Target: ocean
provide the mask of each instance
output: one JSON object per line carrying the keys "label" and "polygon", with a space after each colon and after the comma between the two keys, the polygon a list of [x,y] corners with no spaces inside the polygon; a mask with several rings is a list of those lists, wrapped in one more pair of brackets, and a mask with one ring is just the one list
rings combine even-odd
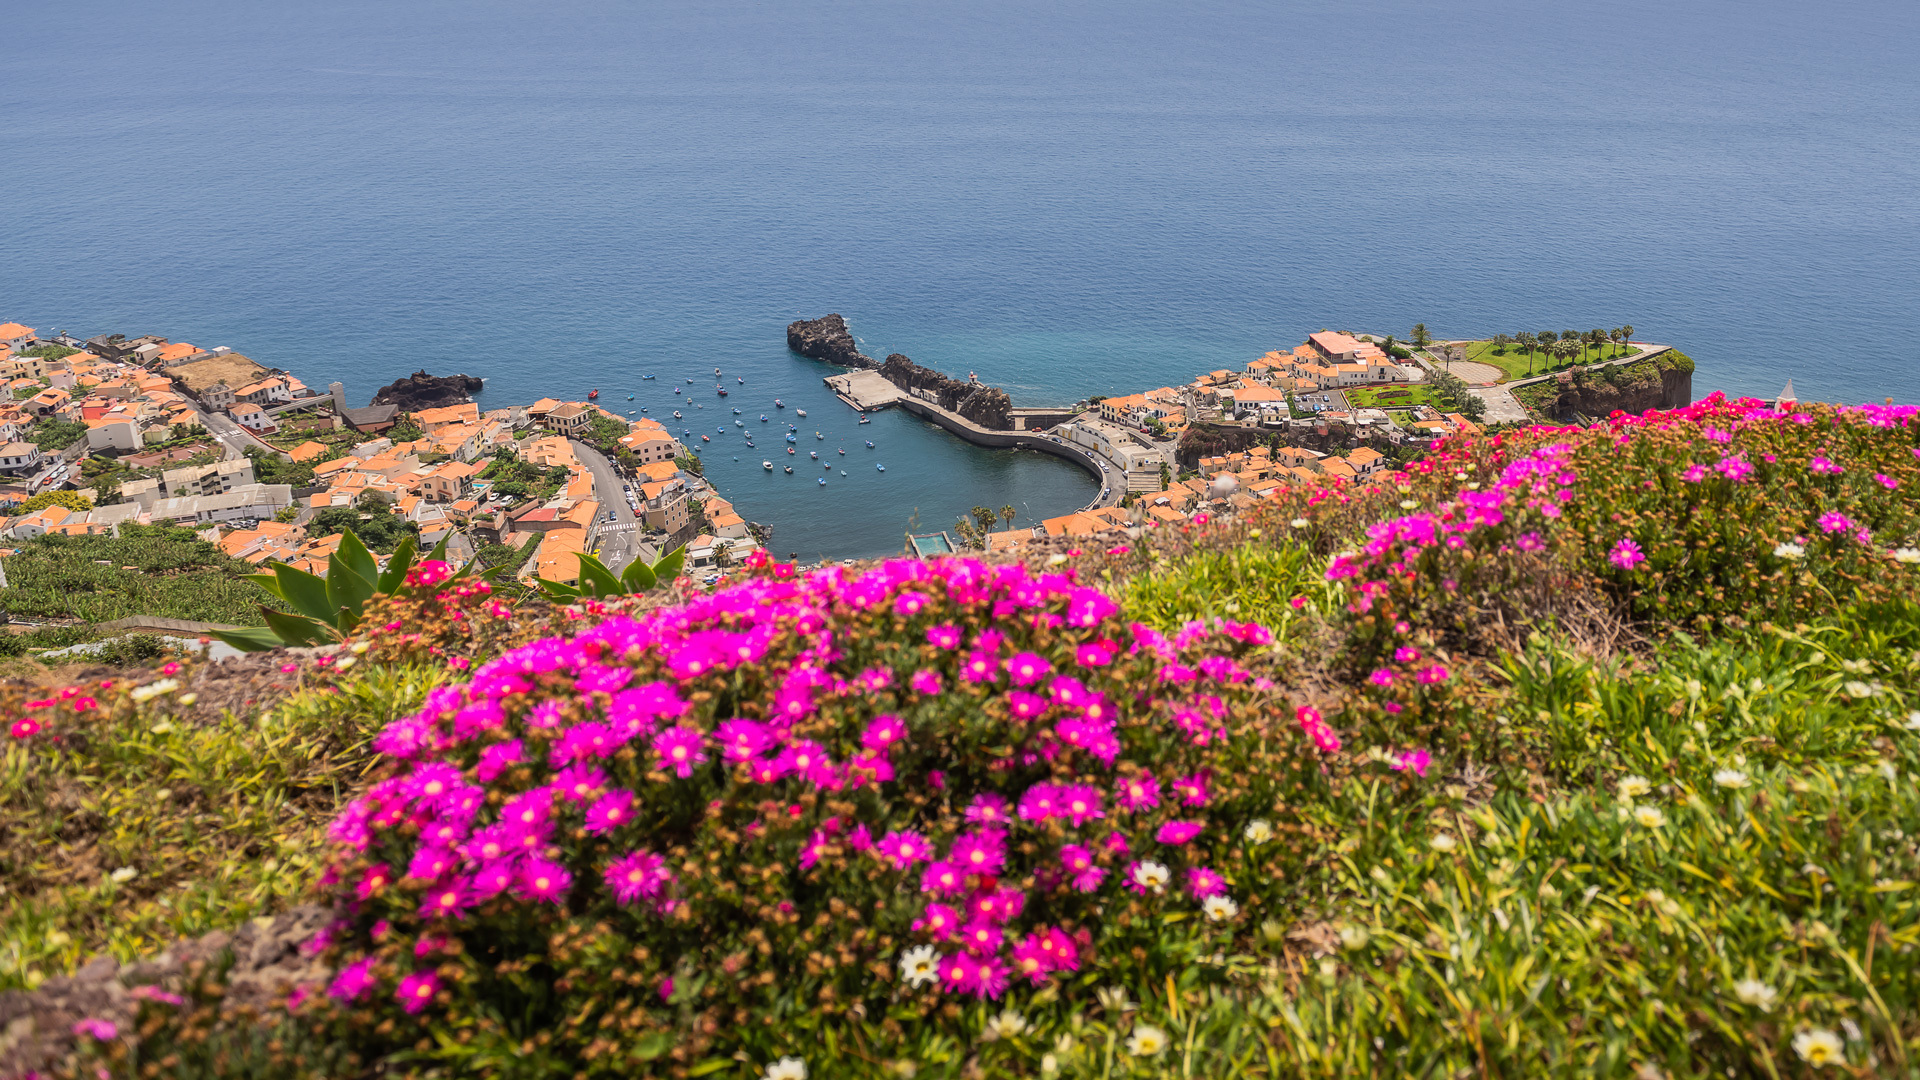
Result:
{"label": "ocean", "polygon": [[[82,0],[9,6],[0,105],[10,153],[0,180],[0,321],[226,345],[320,385],[339,379],[357,402],[414,369],[481,375],[485,408],[601,389],[603,405],[669,419],[677,384],[703,409],[681,408],[718,489],[802,559],[896,553],[907,528],[942,529],[973,505],[1015,505],[1023,521],[1074,510],[1094,482],[1054,458],[973,449],[896,411],[861,429],[819,382],[828,369],[784,350],[785,323],[839,311],[874,357],[897,351],[962,378],[970,370],[1033,405],[1173,383],[1333,328],[1404,334],[1418,321],[1443,337],[1626,324],[1697,359],[1696,390],[1772,396],[1790,376],[1803,400],[1920,399],[1912,332],[1920,294],[1920,7],[1909,0],[1621,0],[1576,6],[1524,0],[1304,0],[1281,3],[808,3],[579,0],[264,4],[226,0]],[[730,409],[754,429],[777,397],[809,411],[794,476],[760,467],[785,449],[774,430],[745,448]],[[805,459],[845,445],[845,476]],[[735,392],[723,403],[706,380],[718,365]]]}

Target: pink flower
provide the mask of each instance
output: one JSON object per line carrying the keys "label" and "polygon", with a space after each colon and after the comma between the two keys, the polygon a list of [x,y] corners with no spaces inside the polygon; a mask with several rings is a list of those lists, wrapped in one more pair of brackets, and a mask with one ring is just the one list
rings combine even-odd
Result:
{"label": "pink flower", "polygon": [[593,765],[577,764],[560,770],[555,776],[554,788],[563,799],[578,804],[586,804],[608,788],[609,782],[605,772]]}
{"label": "pink flower", "polygon": [[1044,679],[1052,670],[1050,663],[1044,657],[1032,652],[1020,652],[1007,660],[1007,669],[1014,685],[1023,687],[1032,685]]}
{"label": "pink flower", "polygon": [[24,740],[38,733],[41,729],[41,725],[36,721],[30,718],[22,718],[14,722],[10,727],[10,736],[17,740]]}
{"label": "pink flower", "polygon": [[1013,816],[1007,799],[1003,796],[992,793],[984,793],[975,797],[964,813],[965,820],[972,823],[998,825],[1009,823]]}
{"label": "pink flower", "polygon": [[489,746],[483,750],[475,769],[475,777],[482,783],[490,783],[508,768],[524,760],[524,748],[521,740],[515,739],[507,742]]}
{"label": "pink flower", "polygon": [[610,865],[603,876],[619,904],[629,904],[639,900],[659,897],[671,876],[666,872],[664,859],[648,851],[635,851]]}
{"label": "pink flower", "polygon": [[1610,552],[1609,561],[1620,569],[1631,570],[1639,564],[1645,561],[1645,556],[1641,548],[1630,538],[1622,538]]}
{"label": "pink flower", "polygon": [[1058,813],[1070,819],[1073,826],[1079,827],[1089,820],[1104,818],[1103,802],[1101,794],[1089,785],[1068,785],[1058,791]]}
{"label": "pink flower", "polygon": [[727,760],[736,762],[753,760],[775,742],[772,733],[766,724],[746,719],[731,719],[720,724],[716,730],[716,735],[723,748],[723,755]]}
{"label": "pink flower", "polygon": [[1059,790],[1055,785],[1044,783],[1032,785],[1022,797],[1019,804],[1019,815],[1023,821],[1044,821],[1056,815],[1059,810]]}
{"label": "pink flower", "polygon": [[1206,770],[1177,779],[1173,785],[1174,792],[1179,796],[1183,805],[1190,807],[1198,807],[1206,805],[1209,800],[1208,783],[1210,777]]}
{"label": "pink flower", "polygon": [[1444,665],[1434,664],[1421,669],[1416,676],[1418,682],[1427,685],[1432,685],[1447,681],[1450,677],[1450,671]]}
{"label": "pink flower", "polygon": [[585,829],[589,834],[598,835],[607,833],[633,819],[635,797],[631,791],[619,790],[604,795],[593,803],[586,814]]}
{"label": "pink flower", "polygon": [[1169,821],[1161,826],[1155,836],[1159,843],[1174,846],[1185,845],[1203,833],[1204,827],[1201,823],[1180,821]]}
{"label": "pink flower", "polygon": [[1839,475],[1845,472],[1845,468],[1822,456],[1814,456],[1809,463],[1809,468],[1813,473],[1826,475]]}
{"label": "pink flower", "polygon": [[338,1001],[357,1001],[373,988],[375,981],[371,973],[377,957],[368,955],[340,970],[329,986],[328,995]]}
{"label": "pink flower", "polygon": [[997,953],[1004,939],[1004,933],[1000,926],[986,920],[973,920],[961,927],[958,937],[963,947],[977,956],[987,957]]}
{"label": "pink flower", "polygon": [[1688,468],[1681,474],[1681,478],[1684,482],[1697,484],[1703,481],[1707,476],[1706,467],[1696,462]]}
{"label": "pink flower", "polygon": [[1876,473],[1873,478],[1889,491],[1897,490],[1900,485],[1898,480],[1882,473]]}
{"label": "pink flower", "polygon": [[1025,894],[1017,890],[1004,888],[976,893],[969,901],[967,907],[968,913],[976,919],[983,919],[999,924],[1004,924],[1017,917],[1024,908]]}
{"label": "pink flower", "polygon": [[1397,649],[1394,654],[1394,662],[1405,665],[1416,662],[1422,658],[1422,654],[1419,649],[1411,647],[1402,647]]}
{"label": "pink flower", "polygon": [[936,941],[950,941],[961,925],[960,913],[948,905],[934,902],[927,905],[921,917],[913,922],[912,927],[915,931],[926,933]]}
{"label": "pink flower", "polygon": [[906,738],[907,732],[906,725],[899,717],[892,715],[880,715],[869,723],[862,737],[862,746],[877,753],[884,753]]}
{"label": "pink flower", "polygon": [[422,899],[417,914],[424,919],[445,917],[456,918],[463,914],[469,905],[467,890],[462,880],[441,883],[429,889]]}
{"label": "pink flower", "polygon": [[1188,872],[1188,883],[1189,891],[1195,899],[1203,899],[1226,892],[1226,884],[1221,875],[1207,867],[1195,867]]}
{"label": "pink flower", "polygon": [[558,903],[563,900],[572,883],[572,876],[566,868],[545,858],[536,857],[528,859],[521,869],[516,883],[517,891],[522,899]]}
{"label": "pink flower", "polygon": [[654,737],[652,746],[657,758],[656,765],[663,769],[670,769],[680,778],[690,778],[695,766],[707,760],[702,748],[702,736],[697,732],[683,727],[672,727],[664,730]]}
{"label": "pink flower", "polygon": [[1374,685],[1383,687],[1392,685],[1396,677],[1393,671],[1387,668],[1380,668],[1371,673],[1369,679]]}
{"label": "pink flower", "polygon": [[940,673],[931,669],[920,669],[910,678],[909,683],[912,690],[924,696],[935,696],[941,694],[943,689]]}
{"label": "pink flower", "polygon": [[396,999],[400,1001],[408,1014],[417,1014],[426,1008],[432,1001],[439,988],[438,978],[432,972],[415,972],[401,980],[396,990]]}
{"label": "pink flower", "polygon": [[1856,523],[1846,515],[1835,511],[1831,511],[1820,516],[1817,520],[1817,524],[1822,531],[1829,534],[1851,531],[1858,527]]}
{"label": "pink flower", "polygon": [[1302,705],[1296,709],[1296,719],[1302,729],[1323,753],[1335,753],[1341,748],[1341,741],[1331,728],[1326,724],[1318,711],[1310,706]]}
{"label": "pink flower", "polygon": [[1076,649],[1076,664],[1085,667],[1102,667],[1111,664],[1114,658],[1115,648],[1111,643],[1102,641],[1083,644]]}
{"label": "pink flower", "polygon": [[993,682],[997,676],[997,658],[994,653],[986,651],[975,651],[969,654],[961,669],[962,677],[969,682],[982,684]]}
{"label": "pink flower", "polygon": [[1754,472],[1754,467],[1738,455],[1723,458],[1714,468],[1730,480],[1736,483],[1744,482]]}
{"label": "pink flower", "polygon": [[1430,755],[1423,748],[1399,753],[1389,765],[1395,771],[1411,771],[1420,777],[1425,778],[1431,761]]}
{"label": "pink flower", "polygon": [[1011,713],[1015,717],[1024,721],[1029,721],[1040,717],[1045,714],[1049,706],[1047,699],[1026,691],[1014,690],[1008,693],[1006,699]]}
{"label": "pink flower", "polygon": [[1124,779],[1117,784],[1116,801],[1121,808],[1129,812],[1136,812],[1158,806],[1160,802],[1160,787],[1156,778],[1149,772]]}
{"label": "pink flower", "polygon": [[777,760],[782,772],[801,776],[817,786],[825,786],[833,780],[836,774],[831,759],[818,743],[808,740],[802,740],[789,745],[782,751]]}
{"label": "pink flower", "polygon": [[98,1018],[87,1018],[72,1024],[71,1031],[76,1035],[85,1036],[102,1042],[114,1040],[118,1035],[117,1026],[111,1021]]}
{"label": "pink flower", "polygon": [[961,633],[958,627],[952,624],[941,624],[929,628],[926,632],[926,639],[929,644],[938,649],[949,651],[959,648],[961,641]]}
{"label": "pink flower", "polygon": [[1096,865],[1092,852],[1083,846],[1070,844],[1060,848],[1060,857],[1062,865],[1069,875],[1073,887],[1080,892],[1094,892],[1106,875],[1107,871]]}
{"label": "pink flower", "polygon": [[964,891],[965,871],[959,866],[952,862],[942,860],[931,862],[923,873],[921,887],[923,892],[941,895],[954,895]]}
{"label": "pink flower", "polygon": [[926,839],[917,833],[908,831],[890,831],[878,843],[875,850],[897,870],[906,870],[916,863],[929,860],[933,849]]}
{"label": "pink flower", "polygon": [[994,828],[984,828],[956,837],[947,860],[961,868],[965,873],[989,876],[997,875],[1005,864],[1004,833]]}

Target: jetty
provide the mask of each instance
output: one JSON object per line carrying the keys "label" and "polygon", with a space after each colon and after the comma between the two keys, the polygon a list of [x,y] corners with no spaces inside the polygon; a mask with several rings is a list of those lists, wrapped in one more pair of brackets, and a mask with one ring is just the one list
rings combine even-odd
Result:
{"label": "jetty", "polygon": [[842,374],[825,377],[823,381],[846,404],[859,411],[873,411],[886,408],[900,402],[907,394],[875,370],[856,370]]}

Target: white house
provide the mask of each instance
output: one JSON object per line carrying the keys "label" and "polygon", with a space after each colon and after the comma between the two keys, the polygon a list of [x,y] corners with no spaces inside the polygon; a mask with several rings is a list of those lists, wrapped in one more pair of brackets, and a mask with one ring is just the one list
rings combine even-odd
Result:
{"label": "white house", "polygon": [[26,442],[12,442],[0,446],[0,471],[15,472],[31,471],[38,468],[46,457],[36,445]]}

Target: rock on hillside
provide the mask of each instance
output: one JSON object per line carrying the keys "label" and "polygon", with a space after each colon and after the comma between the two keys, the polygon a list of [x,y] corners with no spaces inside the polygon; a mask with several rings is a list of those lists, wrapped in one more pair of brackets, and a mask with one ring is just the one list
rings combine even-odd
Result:
{"label": "rock on hillside", "polygon": [[984,428],[995,430],[1013,430],[1010,399],[1004,390],[977,383],[953,379],[940,372],[917,365],[906,356],[898,353],[889,355],[880,369],[881,375],[903,390],[932,390],[939,406],[958,414]]}
{"label": "rock on hillside", "polygon": [[1553,418],[1568,418],[1578,414],[1600,419],[1617,410],[1636,415],[1651,409],[1674,409],[1691,403],[1693,361],[1673,351],[1625,366],[1601,366],[1561,373],[1542,387],[1551,389],[1521,388],[1531,399],[1526,402]]}
{"label": "rock on hillside", "polygon": [[423,370],[382,388],[372,399],[372,405],[396,404],[402,412],[411,412],[465,403],[471,400],[470,395],[480,390],[484,384],[481,379],[463,374],[441,377],[431,376]]}
{"label": "rock on hillside", "polygon": [[863,369],[872,369],[880,366],[878,362],[861,353],[842,316],[836,313],[814,320],[802,320],[791,323],[787,328],[787,342],[791,350],[804,356],[844,367]]}

